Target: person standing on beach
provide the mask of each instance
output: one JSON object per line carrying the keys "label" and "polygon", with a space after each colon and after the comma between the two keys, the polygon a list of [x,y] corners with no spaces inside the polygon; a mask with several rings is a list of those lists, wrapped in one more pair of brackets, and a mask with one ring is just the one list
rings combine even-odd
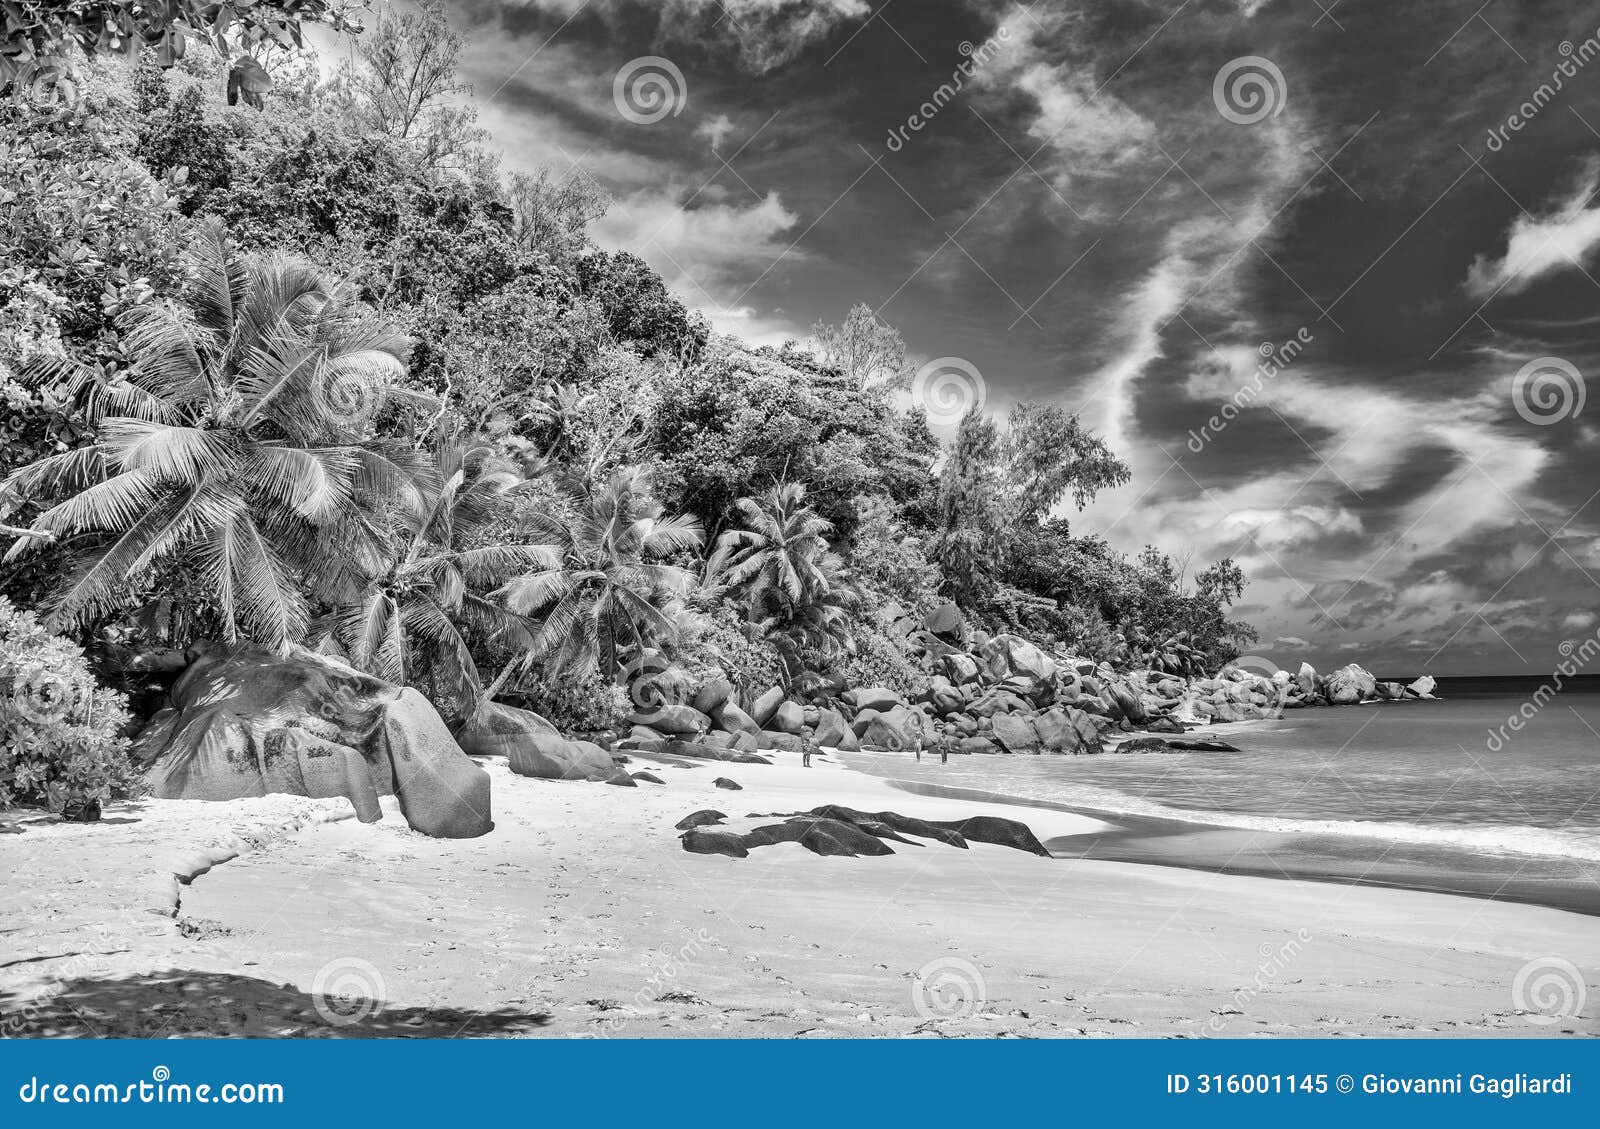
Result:
{"label": "person standing on beach", "polygon": [[814,729],[810,726],[803,726],[800,736],[802,759],[802,767],[811,768],[811,759],[813,748],[813,739]]}
{"label": "person standing on beach", "polygon": [[951,746],[957,739],[953,726],[947,726],[942,730],[940,738],[940,746],[941,764],[947,764]]}

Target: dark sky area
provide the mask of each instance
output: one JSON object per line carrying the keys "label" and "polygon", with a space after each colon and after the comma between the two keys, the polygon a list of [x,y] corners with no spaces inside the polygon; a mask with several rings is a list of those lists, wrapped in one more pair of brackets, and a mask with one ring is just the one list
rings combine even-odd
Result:
{"label": "dark sky area", "polygon": [[[1600,474],[1595,471],[1600,404],[1580,412],[1584,377],[1600,367],[1600,3],[1427,0],[1076,0],[1027,4],[981,0],[499,0],[454,3],[482,122],[512,168],[588,169],[614,198],[596,239],[640,254],[719,328],[759,343],[798,338],[862,300],[903,331],[918,361],[958,357],[979,373],[991,409],[1042,398],[1075,407],[1132,465],[1135,479],[1072,520],[1131,552],[1148,542],[1195,563],[1232,555],[1251,577],[1244,612],[1264,634],[1257,653],[1277,663],[1361,661],[1385,673],[1547,671],[1600,624]],[[617,73],[662,76],[671,113],[617,101]],[[1303,347],[1277,376],[1256,377],[1261,357],[1297,336]],[[929,101],[924,127],[889,138]],[[1221,429],[1206,423],[1242,395]],[[939,98],[965,61],[973,73]]]}

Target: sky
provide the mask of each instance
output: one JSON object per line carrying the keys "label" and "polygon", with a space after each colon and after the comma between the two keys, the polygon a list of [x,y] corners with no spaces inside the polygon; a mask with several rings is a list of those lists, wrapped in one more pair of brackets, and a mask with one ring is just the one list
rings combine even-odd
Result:
{"label": "sky", "polygon": [[1586,380],[1600,360],[1600,3],[1487,0],[1037,0],[459,0],[450,12],[469,42],[464,62],[483,124],[510,169],[587,170],[613,198],[595,240],[640,254],[719,329],[761,344],[799,338],[863,301],[903,332],[922,373],[916,391],[943,425],[976,398],[1001,415],[1022,399],[1060,402],[1109,439],[1134,479],[1066,517],[1130,553],[1153,543],[1196,569],[1221,556],[1238,560],[1250,581],[1240,612],[1263,636],[1252,658],[1292,669],[1357,661],[1383,675],[1547,672],[1600,628],[1600,403],[1585,409]]}

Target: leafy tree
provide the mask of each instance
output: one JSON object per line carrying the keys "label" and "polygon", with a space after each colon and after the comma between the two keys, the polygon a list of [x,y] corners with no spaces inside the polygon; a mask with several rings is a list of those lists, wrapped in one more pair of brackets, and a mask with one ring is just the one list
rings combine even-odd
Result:
{"label": "leafy tree", "polygon": [[900,332],[878,318],[870,306],[861,303],[851,308],[843,324],[835,326],[819,321],[811,328],[819,359],[850,377],[861,387],[880,384],[895,388],[909,387],[913,374],[907,358],[906,344]]}
{"label": "leafy tree", "polygon": [[557,178],[544,169],[536,175],[517,173],[511,180],[509,191],[517,236],[530,251],[546,254],[563,267],[570,267],[589,247],[588,225],[605,215],[610,198],[594,179],[579,168]]}
{"label": "leafy tree", "polygon": [[627,252],[596,252],[577,261],[576,274],[582,293],[597,302],[616,341],[635,345],[644,355],[693,359],[705,345],[709,330],[702,318],[691,317],[681,302],[668,292],[663,281],[643,260]]}
{"label": "leafy tree", "polygon": [[471,704],[482,687],[473,645],[515,649],[532,643],[532,626],[486,595],[541,562],[541,554],[505,540],[518,492],[527,484],[488,447],[445,441],[434,451],[434,466],[421,476],[422,509],[404,512],[383,572],[367,581],[359,597],[324,619],[325,630],[354,666],[397,684],[413,684],[425,676],[438,699],[449,699],[458,707]]}
{"label": "leafy tree", "polygon": [[63,580],[51,603],[52,624],[80,623],[125,606],[164,567],[182,564],[197,587],[188,598],[206,603],[217,631],[229,640],[246,637],[279,647],[304,635],[311,596],[341,603],[383,547],[371,513],[405,488],[402,471],[367,434],[367,422],[405,362],[406,339],[368,316],[301,262],[279,259],[242,261],[214,223],[201,230],[188,258],[196,281],[187,311],[148,306],[133,315],[125,344],[136,365],[114,379],[67,361],[70,388],[84,396],[97,441],[23,466],[0,484],[0,513],[20,498],[64,495],[31,524],[35,534],[12,545],[9,560],[49,537],[81,547],[76,570]]}
{"label": "leafy tree", "polygon": [[690,574],[670,559],[701,546],[704,531],[693,517],[667,516],[652,496],[646,476],[637,468],[624,468],[600,484],[570,478],[561,484],[568,511],[532,515],[528,530],[537,540],[527,551],[539,562],[535,569],[506,583],[496,594],[517,615],[543,618],[530,646],[530,656],[553,670],[579,672],[594,665],[608,678],[632,655],[676,638],[675,604],[690,582]]}
{"label": "leafy tree", "polygon": [[349,106],[365,129],[393,137],[414,147],[426,167],[459,166],[477,156],[483,132],[475,127],[476,110],[460,102],[472,89],[459,81],[457,70],[463,39],[449,24],[443,0],[421,0],[415,11],[384,10],[375,25],[353,43],[354,56],[339,73],[336,80],[339,100]]}
{"label": "leafy tree", "polygon": [[7,0],[0,44],[0,82],[17,78],[29,81],[44,71],[63,67],[75,50],[90,56],[105,54],[136,55],[143,48],[153,49],[162,66],[170,66],[184,55],[189,39],[198,39],[225,53],[235,44],[246,47],[265,42],[301,44],[302,25],[319,22],[341,31],[358,31],[357,16],[367,7],[365,0],[85,0]]}
{"label": "leafy tree", "polygon": [[807,504],[804,484],[789,482],[775,485],[760,496],[740,498],[736,504],[746,526],[723,533],[707,569],[707,582],[743,594],[750,619],[790,658],[805,649],[829,651],[848,639],[848,614],[858,600],[841,557],[830,551],[827,537],[833,526]]}
{"label": "leafy tree", "polygon": [[720,339],[695,364],[663,372],[650,424],[651,446],[662,463],[662,488],[679,508],[701,514],[714,530],[737,517],[736,499],[757,495],[783,480],[805,481],[808,501],[846,539],[857,521],[855,498],[867,494],[885,495],[899,506],[921,501],[930,488],[929,473],[938,449],[919,417],[899,418],[886,398],[795,350],[746,350]]}

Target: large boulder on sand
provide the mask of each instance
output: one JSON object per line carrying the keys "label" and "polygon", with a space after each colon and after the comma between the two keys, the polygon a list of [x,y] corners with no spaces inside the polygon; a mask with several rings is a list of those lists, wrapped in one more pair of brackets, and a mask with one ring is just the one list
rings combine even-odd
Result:
{"label": "large boulder on sand", "polygon": [[710,730],[711,720],[707,716],[689,705],[664,702],[636,712],[629,719],[632,724],[647,725],[670,735],[695,737]]}
{"label": "large boulder on sand", "polygon": [[719,730],[734,734],[748,733],[753,736],[761,732],[761,728],[754,719],[730,699],[716,707],[711,714],[712,721]]}
{"label": "large boulder on sand", "polygon": [[506,756],[511,770],[516,774],[539,779],[600,781],[608,779],[616,770],[611,754],[591,743],[566,740],[550,722],[534,712],[491,702],[482,706],[455,734],[458,743],[469,756]]}
{"label": "large boulder on sand", "polygon": [[138,736],[132,751],[153,795],[167,799],[227,800],[281,792],[318,798],[347,796],[364,822],[380,819],[379,795],[395,795],[411,828],[441,838],[471,838],[492,831],[489,777],[462,750],[432,706],[418,693],[361,673],[336,660],[296,646],[283,656],[264,648],[242,647],[207,651],[188,667],[171,689],[172,706],[160,711]]}
{"label": "large boulder on sand", "polygon": [[769,723],[771,728],[780,732],[799,735],[805,723],[804,711],[800,705],[791,701],[783,701],[776,709]]}
{"label": "large boulder on sand", "polygon": [[859,711],[875,710],[885,712],[900,706],[903,701],[902,696],[892,690],[881,687],[869,687],[847,691],[843,696],[845,701]]}
{"label": "large boulder on sand", "polygon": [[921,737],[923,722],[921,713],[899,705],[885,712],[865,711],[858,716],[855,731],[863,747],[897,751],[913,749]]}
{"label": "large boulder on sand", "polygon": [[814,739],[819,746],[853,751],[859,748],[859,743],[854,732],[841,713],[830,708],[823,707],[818,709],[818,720],[815,728]]}
{"label": "large boulder on sand", "polygon": [[1372,674],[1356,664],[1352,663],[1329,674],[1327,680],[1327,693],[1330,702],[1337,705],[1356,704],[1371,697],[1375,694],[1376,680]]}
{"label": "large boulder on sand", "polygon": [[1405,690],[1408,696],[1424,699],[1430,699],[1434,697],[1433,691],[1436,687],[1436,682],[1431,676],[1423,675],[1406,686]]}
{"label": "large boulder on sand", "polygon": [[759,726],[767,726],[780,704],[786,699],[782,687],[773,687],[757,697],[751,704],[749,714]]}
{"label": "large boulder on sand", "polygon": [[989,639],[981,648],[980,653],[992,680],[1006,684],[1007,688],[1041,705],[1053,698],[1057,669],[1055,661],[1033,644],[1017,635],[1002,634]]}
{"label": "large boulder on sand", "polygon": [[1307,662],[1303,661],[1298,672],[1295,677],[1301,696],[1308,698],[1314,697],[1316,692],[1318,677],[1316,670]]}
{"label": "large boulder on sand", "polygon": [[1008,752],[1015,754],[1037,753],[1040,748],[1040,736],[1026,715],[1018,714],[996,713],[992,719],[994,739]]}

